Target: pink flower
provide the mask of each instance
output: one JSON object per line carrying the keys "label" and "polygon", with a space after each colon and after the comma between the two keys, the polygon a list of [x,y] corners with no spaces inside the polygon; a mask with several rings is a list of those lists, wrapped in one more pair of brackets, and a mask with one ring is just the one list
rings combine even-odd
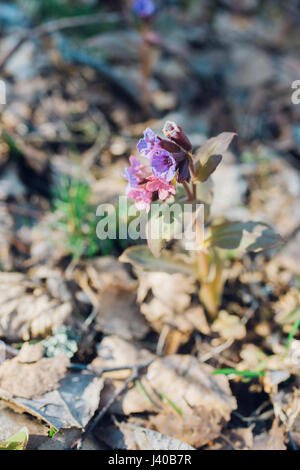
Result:
{"label": "pink flower", "polygon": [[150,205],[152,201],[152,192],[148,191],[145,186],[146,185],[141,185],[131,190],[128,194],[128,198],[132,199],[135,201],[135,205],[137,209],[141,210],[145,209],[148,213],[150,209]]}
{"label": "pink flower", "polygon": [[170,194],[171,194],[175,195],[176,191],[174,186],[170,183],[167,181],[154,175],[147,178],[146,189],[148,191],[152,193],[157,192],[158,192],[158,195],[159,199],[163,201],[167,199]]}

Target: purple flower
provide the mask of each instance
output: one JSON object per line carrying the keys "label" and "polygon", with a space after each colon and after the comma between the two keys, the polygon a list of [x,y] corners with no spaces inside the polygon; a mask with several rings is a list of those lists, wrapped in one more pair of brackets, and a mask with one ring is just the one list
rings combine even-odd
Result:
{"label": "purple flower", "polygon": [[139,159],[133,156],[129,156],[131,157],[129,158],[131,166],[126,168],[123,175],[126,180],[127,180],[129,184],[128,184],[126,192],[128,193],[132,188],[135,188],[144,180],[150,175],[151,175],[151,169],[147,166],[142,164],[139,160]]}
{"label": "purple flower", "polygon": [[178,171],[177,176],[177,182],[181,183],[185,181],[189,182],[191,178],[189,166],[189,159],[186,151],[181,148],[174,142],[164,139],[160,139],[159,146],[168,152],[172,154],[176,162],[176,170]]}
{"label": "purple flower", "polygon": [[148,127],[144,132],[144,136],[138,143],[137,148],[141,155],[149,159],[149,165],[143,165],[137,157],[130,156],[130,167],[126,168],[124,175],[125,179],[128,181],[127,192],[128,197],[134,200],[136,207],[140,210],[145,209],[149,211],[151,203],[159,199],[163,201],[167,199],[170,195],[175,195],[176,191],[175,186],[171,182],[175,177],[178,182],[190,181],[189,157],[186,150],[173,141],[162,139]]}
{"label": "purple flower", "polygon": [[168,198],[169,195],[171,194],[175,195],[176,191],[174,186],[172,184],[161,178],[155,177],[157,176],[152,175],[147,179],[148,181],[146,185],[146,189],[152,193],[157,192],[158,194],[158,198],[163,201]]}
{"label": "purple flower", "polygon": [[177,180],[179,183],[183,183],[185,181],[190,182],[191,178],[191,177],[188,158],[178,164],[177,167],[178,171]]}
{"label": "purple flower", "polygon": [[190,169],[189,164],[190,166],[189,160],[187,154],[183,151],[182,150],[178,152],[173,154],[174,157],[176,162],[177,178],[177,182],[181,183],[185,181],[189,182],[191,178]]}
{"label": "purple flower", "polygon": [[140,152],[143,157],[148,157],[151,155],[149,155],[153,150],[159,143],[160,142],[160,138],[149,128],[147,128],[144,132],[144,138],[139,141],[137,146],[137,150]]}
{"label": "purple flower", "polygon": [[140,17],[144,19],[145,19],[153,15],[155,11],[155,6],[152,0],[134,0],[133,7],[136,14]]}
{"label": "purple flower", "polygon": [[156,146],[151,153],[150,162],[152,169],[153,174],[170,182],[174,177],[176,172],[176,162],[172,154],[158,146]]}

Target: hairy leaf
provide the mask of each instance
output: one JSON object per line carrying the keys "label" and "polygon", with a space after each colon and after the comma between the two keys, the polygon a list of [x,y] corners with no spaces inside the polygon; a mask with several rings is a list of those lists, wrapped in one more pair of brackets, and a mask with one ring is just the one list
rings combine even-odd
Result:
{"label": "hairy leaf", "polygon": [[162,272],[170,273],[171,274],[180,272],[189,275],[194,275],[195,273],[193,267],[189,265],[175,259],[172,254],[167,251],[162,251],[160,258],[155,258],[149,249],[145,244],[140,246],[130,247],[123,253],[119,259],[121,262],[130,263],[134,266],[142,268],[147,271]]}
{"label": "hairy leaf", "polygon": [[276,233],[275,233],[271,227],[264,223],[260,222],[248,221],[250,222],[228,222],[212,227],[212,232],[210,237],[205,241],[206,245],[226,249],[238,249],[242,251],[257,252],[273,247],[281,243],[282,241],[281,237]]}
{"label": "hairy leaf", "polygon": [[146,229],[147,243],[150,250],[153,255],[158,258],[164,246],[164,243],[173,239],[182,231],[183,220],[182,219],[182,208],[180,204],[176,204],[170,205],[166,203],[155,206],[157,210],[152,212],[149,220],[147,223]]}
{"label": "hairy leaf", "polygon": [[217,136],[209,139],[199,148],[194,157],[195,175],[196,173],[194,180],[202,182],[206,181],[209,177],[215,170],[221,161],[222,160],[222,156],[229,146],[236,133],[230,132],[223,132]]}
{"label": "hairy leaf", "polygon": [[222,160],[222,155],[212,155],[205,164],[198,169],[197,174],[195,179],[196,181],[205,182],[209,177],[216,169],[221,162]]}
{"label": "hairy leaf", "polygon": [[196,162],[200,161],[202,166],[206,164],[212,155],[222,155],[228,148],[230,144],[236,133],[230,132],[223,132],[217,136],[209,139],[199,148],[195,155],[194,160]]}

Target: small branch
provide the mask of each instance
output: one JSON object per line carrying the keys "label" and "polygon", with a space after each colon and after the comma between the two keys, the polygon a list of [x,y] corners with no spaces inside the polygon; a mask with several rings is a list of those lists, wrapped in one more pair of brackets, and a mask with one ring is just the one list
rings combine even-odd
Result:
{"label": "small branch", "polygon": [[123,366],[113,367],[96,368],[89,365],[81,364],[74,364],[74,363],[69,365],[69,368],[75,370],[86,370],[98,376],[100,376],[104,373],[127,370],[133,370],[137,368],[142,369],[140,368],[146,367],[144,363],[143,363],[139,365],[127,365]]}
{"label": "small branch", "polygon": [[1,340],[0,341],[0,351],[2,347],[12,356],[16,356],[18,355],[20,351],[18,349],[11,347],[13,346],[8,345]]}
{"label": "small branch", "polygon": [[27,32],[23,33],[17,42],[13,47],[2,60],[0,63],[0,72],[4,69],[7,63],[11,58],[20,48],[27,40],[34,40],[51,34],[59,30],[72,28],[89,25],[96,24],[106,18],[110,20],[114,20],[119,19],[116,15],[112,15],[112,14],[104,16],[102,12],[98,14],[90,15],[85,15],[78,17],[68,17],[50,21],[36,27]]}
{"label": "small branch", "polygon": [[139,375],[141,370],[149,366],[153,362],[153,358],[151,360],[145,363],[132,367],[132,372],[130,376],[125,380],[121,388],[115,392],[105,406],[100,410],[98,412],[95,416],[89,423],[84,431],[80,437],[71,444],[70,449],[79,450],[82,446],[83,442],[87,437],[95,428],[99,424],[100,420],[104,417],[110,408],[114,403],[127,389],[131,382],[137,379]]}
{"label": "small branch", "polygon": [[0,202],[0,207],[3,206],[7,207],[8,210],[14,213],[35,219],[38,219],[42,217],[43,213],[40,211],[35,209],[31,209],[23,208],[17,205],[17,204],[6,202]]}
{"label": "small branch", "polygon": [[230,347],[233,344],[234,340],[230,339],[229,339],[223,343],[215,348],[214,348],[209,352],[205,354],[199,359],[201,363],[206,362],[211,359],[216,355],[224,351]]}
{"label": "small branch", "polygon": [[141,83],[142,99],[142,103],[148,113],[149,113],[151,105],[150,80],[151,76],[150,56],[149,45],[147,39],[147,34],[149,30],[148,25],[144,25],[141,32],[140,60],[141,62]]}

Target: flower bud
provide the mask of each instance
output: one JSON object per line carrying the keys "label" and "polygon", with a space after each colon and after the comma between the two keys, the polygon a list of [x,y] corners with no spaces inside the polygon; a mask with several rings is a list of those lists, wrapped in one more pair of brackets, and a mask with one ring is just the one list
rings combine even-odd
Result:
{"label": "flower bud", "polygon": [[159,138],[159,146],[165,150],[173,154],[176,153],[182,152],[181,148],[178,145],[171,141],[170,140],[162,139]]}
{"label": "flower bud", "polygon": [[181,127],[176,124],[175,122],[167,121],[164,126],[163,131],[164,135],[171,140],[176,143],[182,148],[188,152],[192,150],[192,146],[188,138],[184,132],[183,132]]}

